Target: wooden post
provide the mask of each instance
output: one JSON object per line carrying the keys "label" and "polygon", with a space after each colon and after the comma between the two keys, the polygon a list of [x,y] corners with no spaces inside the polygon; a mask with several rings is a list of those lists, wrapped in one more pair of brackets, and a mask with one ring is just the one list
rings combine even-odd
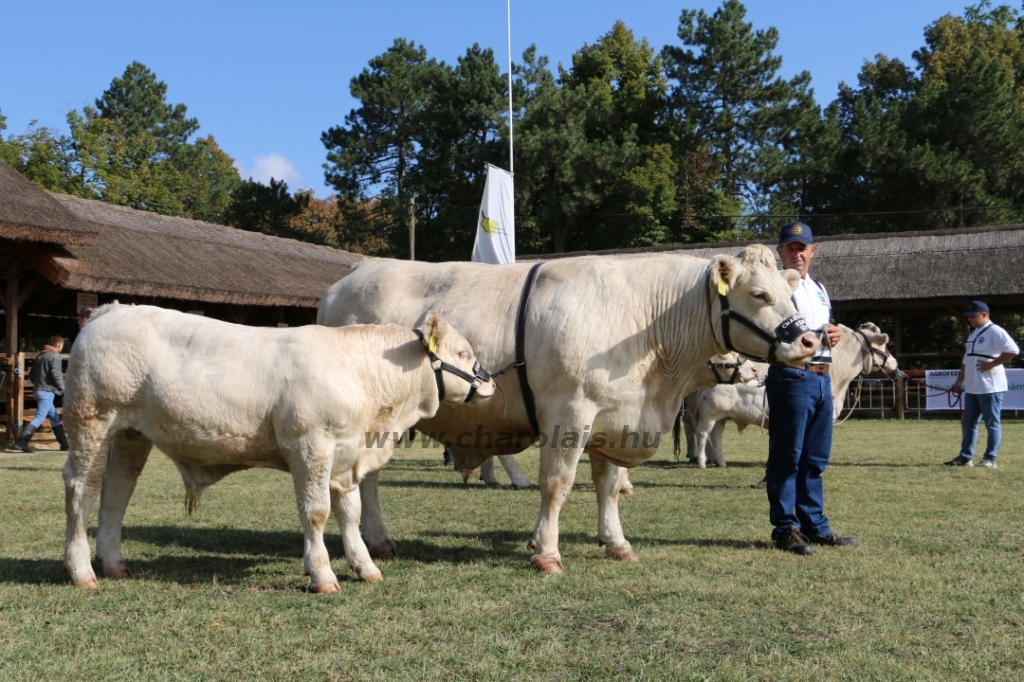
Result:
{"label": "wooden post", "polygon": [[[899,420],[904,420],[905,416],[905,380],[900,376],[896,376],[896,383],[897,407],[897,415]],[[895,355],[898,357],[901,351],[901,319],[898,313],[894,317],[894,347]]]}
{"label": "wooden post", "polygon": [[8,392],[7,413],[8,437],[13,442],[20,432],[23,409],[23,379],[20,375],[23,368],[23,363],[19,368],[18,318],[19,288],[18,271],[13,269],[7,272],[6,321],[6,351],[8,378]]}
{"label": "wooden post", "polygon": [[416,222],[415,213],[415,201],[414,197],[409,197],[409,217],[410,221],[409,234],[410,256],[410,260],[415,260],[415,226]]}
{"label": "wooden post", "polygon": [[20,430],[23,426],[24,418],[24,401],[25,379],[24,375],[25,363],[25,353],[20,351],[15,354],[16,362],[16,368],[14,373],[12,386],[14,391],[14,422],[17,426],[17,433],[20,434]]}

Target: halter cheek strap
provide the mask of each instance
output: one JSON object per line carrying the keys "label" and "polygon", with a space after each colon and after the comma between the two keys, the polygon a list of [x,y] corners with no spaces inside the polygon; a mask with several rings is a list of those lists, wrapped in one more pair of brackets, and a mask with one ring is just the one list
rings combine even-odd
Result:
{"label": "halter cheek strap", "polygon": [[447,372],[463,379],[470,383],[470,390],[463,402],[467,403],[471,401],[482,384],[491,380],[489,373],[476,361],[473,367],[473,375],[445,362],[432,352],[426,344],[425,338],[421,330],[413,328],[413,332],[418,337],[427,354],[434,372],[438,389],[439,400],[443,400],[445,396],[445,390],[443,378],[443,372]]}
{"label": "halter cheek strap", "polygon": [[[735,352],[755,361],[777,364],[776,350],[780,343],[791,343],[810,330],[803,318],[798,312],[783,321],[776,327],[774,336],[761,328],[748,318],[732,310],[726,295],[718,291],[718,295],[721,311],[721,333],[724,346],[729,350]],[[739,350],[732,345],[730,333],[730,323],[733,320],[747,327],[768,343],[768,352],[766,357],[757,356],[751,353]],[[706,289],[709,299],[709,313],[710,306],[711,268],[709,267],[706,278]]]}

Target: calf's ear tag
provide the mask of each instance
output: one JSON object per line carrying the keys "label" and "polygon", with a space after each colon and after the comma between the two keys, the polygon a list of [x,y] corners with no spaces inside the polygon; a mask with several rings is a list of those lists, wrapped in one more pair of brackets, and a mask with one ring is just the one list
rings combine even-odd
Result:
{"label": "calf's ear tag", "polygon": [[436,354],[438,348],[437,341],[432,335],[428,342],[428,348],[430,352]]}
{"label": "calf's ear tag", "polygon": [[720,276],[718,281],[717,288],[719,294],[723,296],[727,295],[729,290],[729,286],[721,276]]}

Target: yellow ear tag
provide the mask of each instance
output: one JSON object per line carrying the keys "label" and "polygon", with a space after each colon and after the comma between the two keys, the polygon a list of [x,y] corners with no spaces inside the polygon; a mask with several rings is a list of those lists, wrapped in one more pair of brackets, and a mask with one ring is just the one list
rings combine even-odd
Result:
{"label": "yellow ear tag", "polygon": [[438,348],[436,339],[432,335],[428,342],[428,348],[430,352],[436,354]]}
{"label": "yellow ear tag", "polygon": [[729,288],[728,284],[720,277],[718,281],[718,285],[717,286],[719,295],[725,296],[728,294]]}

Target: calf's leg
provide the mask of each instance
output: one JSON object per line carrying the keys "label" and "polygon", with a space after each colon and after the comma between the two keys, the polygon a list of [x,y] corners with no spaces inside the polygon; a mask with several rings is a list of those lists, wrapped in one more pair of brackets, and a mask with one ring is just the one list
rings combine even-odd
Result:
{"label": "calf's leg", "polygon": [[153,444],[137,431],[129,430],[117,434],[111,441],[105,479],[101,490],[97,540],[97,555],[101,563],[104,577],[118,578],[130,576],[121,554],[122,527],[125,511]]}
{"label": "calf's leg", "polygon": [[718,467],[725,468],[726,464],[722,442],[726,421],[724,419],[718,421],[711,430],[709,442],[712,452],[714,458]]}
{"label": "calf's leg", "polygon": [[510,479],[512,486],[518,489],[523,490],[531,488],[532,486],[528,478],[521,472],[513,455],[500,455],[498,458]]}
{"label": "calf's leg", "polygon": [[99,587],[91,565],[87,526],[92,507],[99,493],[106,472],[107,456],[112,438],[109,432],[113,418],[102,420],[95,419],[84,423],[80,421],[73,424],[69,430],[70,450],[64,467],[66,527],[65,566],[74,585],[87,588]]}
{"label": "calf's leg", "polygon": [[344,492],[340,485],[332,482],[330,487],[331,505],[341,532],[346,559],[350,567],[362,581],[371,582],[381,580],[383,576],[380,571],[374,564],[360,533],[359,527],[361,512],[360,490],[356,486]]}
{"label": "calf's leg", "polygon": [[480,467],[480,478],[487,486],[492,487],[501,486],[495,475],[494,457],[490,457],[483,462]]}
{"label": "calf's leg", "polygon": [[381,559],[397,558],[398,554],[396,545],[390,536],[384,522],[380,503],[378,487],[379,481],[379,470],[367,473],[359,484],[359,495],[361,500],[362,512],[359,522],[360,532],[371,557]]}
{"label": "calf's leg", "polygon": [[299,516],[304,534],[304,569],[311,579],[311,587],[314,592],[325,594],[336,592],[340,590],[337,578],[330,566],[330,559],[323,540],[323,534],[327,520],[331,512],[330,482],[334,448],[333,440],[322,434],[311,434],[302,438],[289,458],[289,468],[292,474]]}
{"label": "calf's leg", "polygon": [[590,454],[593,481],[597,492],[598,510],[598,535],[599,543],[607,548],[606,557],[624,561],[639,561],[630,544],[624,537],[619,517],[617,503],[622,480],[625,476],[627,470],[612,464],[597,456]]}

